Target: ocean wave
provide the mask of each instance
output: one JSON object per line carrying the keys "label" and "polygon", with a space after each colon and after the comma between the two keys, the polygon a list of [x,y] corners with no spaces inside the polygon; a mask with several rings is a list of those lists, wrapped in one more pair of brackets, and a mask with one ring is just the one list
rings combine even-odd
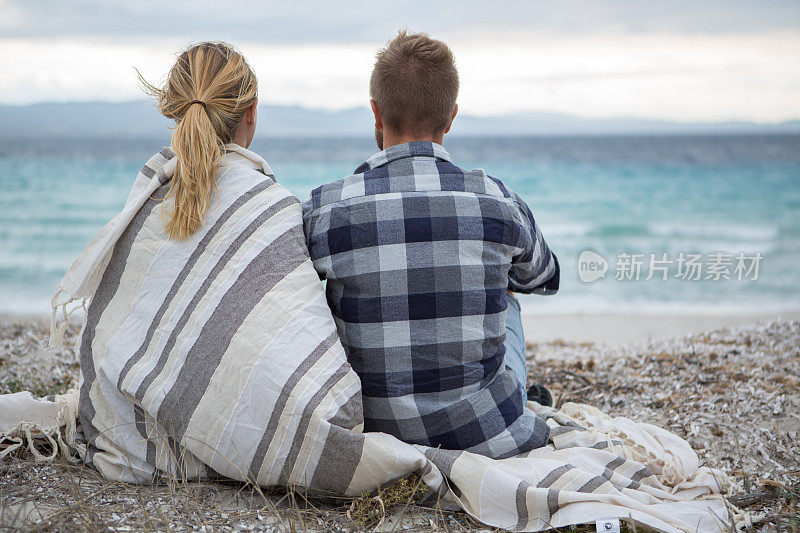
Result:
{"label": "ocean wave", "polygon": [[547,235],[562,236],[582,236],[598,238],[633,237],[644,237],[649,236],[661,238],[695,238],[699,240],[714,239],[736,242],[737,240],[758,242],[775,240],[789,235],[784,235],[787,231],[780,227],[737,224],[730,224],[718,222],[704,224],[688,222],[679,224],[673,223],[645,222],[614,222],[610,223],[576,223],[560,225],[550,224],[543,228]]}
{"label": "ocean wave", "polygon": [[678,238],[701,238],[718,239],[735,242],[739,239],[743,241],[754,241],[758,242],[775,240],[779,236],[780,228],[775,226],[761,226],[717,223],[711,224],[675,224],[649,223],[647,227],[648,232],[659,237]]}
{"label": "ocean wave", "polygon": [[589,223],[575,223],[571,224],[548,224],[541,229],[547,238],[576,237],[583,237],[588,235],[592,230],[593,226]]}

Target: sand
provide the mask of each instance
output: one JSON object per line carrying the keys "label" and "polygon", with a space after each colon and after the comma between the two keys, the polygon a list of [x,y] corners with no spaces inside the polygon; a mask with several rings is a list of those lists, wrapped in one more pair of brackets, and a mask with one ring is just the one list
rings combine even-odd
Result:
{"label": "sand", "polygon": [[[800,320],[800,307],[795,310],[754,311],[750,310],[733,311],[728,309],[692,311],[684,309],[672,311],[655,311],[651,308],[638,310],[634,308],[609,311],[580,312],[559,310],[551,312],[531,311],[523,308],[522,322],[528,342],[543,343],[562,341],[576,343],[586,342],[612,344],[637,343],[666,338],[682,336],[727,327],[734,327],[777,319]],[[0,312],[0,322],[37,322],[49,319],[43,315]]]}
{"label": "sand", "polygon": [[[546,384],[553,390],[557,406],[569,401],[591,404],[613,415],[653,423],[685,438],[697,452],[703,464],[723,469],[738,483],[736,502],[749,511],[747,531],[791,531],[800,529],[800,339],[800,321],[794,313],[783,319],[754,314],[677,316],[668,314],[619,314],[543,316],[525,314],[530,381]],[[88,468],[62,463],[37,464],[22,450],[0,465],[0,523],[28,529],[179,529],[287,531],[359,531],[374,527],[385,512],[384,528],[400,522],[404,531],[448,530],[456,533],[484,529],[462,513],[435,512],[412,504],[378,509],[370,497],[303,504],[292,492],[277,488],[262,495],[251,487],[204,484],[140,487],[104,481]],[[53,355],[42,350],[48,324],[38,318],[0,316],[0,394],[23,387],[47,394],[64,390],[77,382],[79,370],[76,354],[70,348]],[[368,519],[356,524],[346,512],[363,508]],[[74,342],[79,330],[73,326],[67,334],[67,342]]]}
{"label": "sand", "polygon": [[693,334],[725,327],[735,327],[782,318],[788,320],[800,320],[800,310],[788,311],[711,311],[689,312],[685,311],[663,312],[655,312],[651,310],[621,310],[623,311],[578,313],[574,312],[555,312],[547,314],[539,312],[524,311],[522,318],[526,339],[531,342],[551,342],[559,339],[569,342],[586,342],[616,344],[625,343],[635,343]]}

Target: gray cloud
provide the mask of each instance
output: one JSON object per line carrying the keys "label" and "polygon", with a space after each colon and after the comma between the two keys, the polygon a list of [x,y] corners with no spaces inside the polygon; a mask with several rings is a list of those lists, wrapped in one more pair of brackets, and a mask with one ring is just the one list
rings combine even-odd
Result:
{"label": "gray cloud", "polygon": [[518,81],[532,84],[541,83],[549,84],[556,83],[564,83],[568,84],[576,82],[588,82],[625,79],[640,80],[648,78],[662,77],[666,75],[685,75],[690,76],[705,72],[707,69],[700,67],[668,67],[666,68],[636,69],[613,71],[583,72],[578,72],[559,74],[531,76],[519,76]]}
{"label": "gray cloud", "polygon": [[173,37],[185,40],[222,39],[276,44],[366,42],[382,42],[403,26],[436,34],[482,30],[544,31],[582,33],[604,31],[699,33],[729,33],[800,29],[800,3],[796,0],[674,0],[670,2],[653,2],[638,0],[620,0],[605,2],[594,0],[512,0],[503,2],[406,0],[402,3],[381,1],[366,2],[306,0],[302,2],[179,0],[70,0],[0,0],[0,36],[17,38],[90,37],[121,39],[144,37]]}

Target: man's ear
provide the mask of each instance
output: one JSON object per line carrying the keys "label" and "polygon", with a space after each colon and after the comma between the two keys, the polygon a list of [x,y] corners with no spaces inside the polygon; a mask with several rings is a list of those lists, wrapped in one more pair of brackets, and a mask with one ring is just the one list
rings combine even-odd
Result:
{"label": "man's ear", "polygon": [[376,130],[382,130],[384,126],[383,125],[382,116],[377,104],[375,100],[371,98],[370,105],[374,115],[375,121],[375,126]]}
{"label": "man's ear", "polygon": [[453,122],[457,114],[458,110],[458,106],[456,103],[449,123],[445,129],[444,132],[445,134],[449,132],[451,128]]}

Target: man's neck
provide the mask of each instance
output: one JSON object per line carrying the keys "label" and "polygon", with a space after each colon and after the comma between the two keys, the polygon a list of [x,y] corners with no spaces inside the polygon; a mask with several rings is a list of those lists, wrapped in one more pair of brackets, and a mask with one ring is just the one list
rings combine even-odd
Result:
{"label": "man's neck", "polygon": [[441,145],[443,144],[443,138],[444,134],[418,135],[414,135],[400,134],[384,130],[383,145],[384,150],[392,146],[413,142],[432,142]]}

